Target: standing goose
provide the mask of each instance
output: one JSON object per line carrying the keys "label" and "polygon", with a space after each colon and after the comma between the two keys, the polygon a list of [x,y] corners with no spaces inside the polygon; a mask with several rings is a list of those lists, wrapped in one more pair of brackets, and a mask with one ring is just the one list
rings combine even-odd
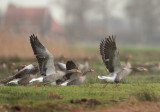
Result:
{"label": "standing goose", "polygon": [[101,41],[100,46],[100,53],[102,57],[102,59],[106,67],[110,73],[108,76],[98,76],[99,79],[103,79],[107,81],[107,83],[102,87],[105,88],[109,81],[110,82],[115,82],[117,87],[117,85],[122,78],[126,76],[130,73],[130,69],[134,70],[145,71],[146,71],[146,69],[142,67],[140,68],[132,68],[122,67],[120,63],[119,56],[119,52],[117,50],[115,39],[115,37],[111,36],[108,37],[110,38],[105,38],[105,39]]}
{"label": "standing goose", "polygon": [[[22,69],[17,73],[13,76],[11,76],[1,81],[0,82],[1,83],[5,84],[10,83],[20,84],[25,85],[23,84],[24,82],[24,81],[21,80],[24,80],[24,78],[29,77],[27,78],[32,77],[38,73],[38,67],[35,65],[31,64],[27,66],[23,66],[25,67]],[[25,84],[26,82],[28,85],[29,81],[28,79],[27,81],[25,80]]]}
{"label": "standing goose", "polygon": [[[76,73],[66,73],[62,78],[56,81],[56,84],[60,85],[68,80],[72,80],[77,78],[78,77],[80,76]],[[70,70],[75,69],[79,70],[79,73],[81,73],[81,72],[73,61],[69,61],[66,63],[66,67],[67,71]]]}
{"label": "standing goose", "polygon": [[79,85],[83,83],[85,81],[87,73],[89,72],[93,72],[95,70],[91,69],[89,69],[83,73],[82,76],[80,76],[74,79],[70,79],[61,84],[61,86],[72,85]]}
{"label": "standing goose", "polygon": [[54,57],[53,56],[48,50],[48,49],[43,46],[38,39],[37,36],[35,36],[34,34],[30,36],[30,42],[34,53],[37,59],[39,65],[41,77],[37,78],[31,80],[30,83],[34,81],[39,81],[35,87],[37,87],[39,83],[44,81],[48,81],[47,79],[51,78],[51,80],[49,80],[50,82],[53,81],[53,82],[58,79],[64,76],[62,75],[65,75],[65,72],[55,71],[54,61]]}

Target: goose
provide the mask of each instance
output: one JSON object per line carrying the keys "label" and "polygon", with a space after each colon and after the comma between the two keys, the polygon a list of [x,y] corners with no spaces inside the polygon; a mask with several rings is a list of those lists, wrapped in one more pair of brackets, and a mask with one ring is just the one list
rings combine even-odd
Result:
{"label": "goose", "polygon": [[160,70],[160,68],[159,63],[155,63],[153,64],[148,67],[151,72],[159,72]]}
{"label": "goose", "polygon": [[[37,85],[34,87],[37,87],[40,82],[47,83],[51,83],[52,85],[56,85],[56,80],[62,79],[65,75],[75,73],[81,73],[81,71],[77,69],[72,69],[68,70],[64,71],[66,72],[62,71],[55,71],[57,72],[51,75],[41,77],[37,78],[31,80],[30,83],[35,82],[33,81],[38,81]],[[69,66],[70,61],[67,61],[67,65],[66,63],[67,67],[70,66],[70,64]]]}
{"label": "goose", "polygon": [[[24,82],[20,81],[24,78],[29,77],[33,75],[36,75],[38,72],[38,67],[36,65],[32,64],[31,64],[27,66],[24,66],[24,68],[22,68],[19,72],[14,75],[2,80],[1,82],[0,80],[0,83],[5,84],[11,84],[9,83],[20,84]],[[29,83],[29,80],[28,81]]]}
{"label": "goose", "polygon": [[110,36],[101,41],[100,46],[100,53],[103,61],[107,69],[110,73],[109,75],[105,76],[98,76],[98,79],[102,79],[107,81],[107,83],[101,88],[105,88],[107,86],[108,82],[114,82],[116,83],[116,87],[118,87],[118,84],[122,78],[126,76],[130,73],[130,69],[133,70],[146,71],[148,70],[142,67],[136,67],[138,68],[134,67],[130,68],[126,67],[122,67],[122,65],[120,63],[119,56],[119,52],[117,50],[115,38],[117,38],[112,35],[112,37]]}
{"label": "goose", "polygon": [[[37,59],[39,65],[41,77],[32,79],[30,82],[31,83],[35,81],[39,81],[38,82],[35,87],[37,87],[40,82],[43,82],[44,79],[49,79],[46,77],[53,77],[51,78],[53,82],[55,80],[56,80],[60,78],[64,75],[65,75],[65,72],[56,71],[55,68],[54,63],[54,59],[53,55],[49,52],[47,48],[43,46],[36,36],[34,34],[30,36],[30,41],[32,49]],[[79,72],[78,69],[77,71]]]}
{"label": "goose", "polygon": [[[78,77],[79,77],[77,73],[67,73],[60,79],[56,80],[56,84],[59,85],[60,85],[66,81],[68,80],[72,80],[77,78]],[[79,73],[81,73],[81,72],[73,61],[68,61],[66,64],[66,68],[67,72],[69,70],[75,69],[79,70]]]}
{"label": "goose", "polygon": [[22,69],[28,65],[23,64],[19,64],[18,66],[14,71],[15,75],[17,73]]}
{"label": "goose", "polygon": [[95,70],[91,69],[89,69],[83,73],[81,77],[80,75],[79,77],[74,79],[70,79],[61,84],[61,86],[74,85],[78,85],[82,84],[85,80],[86,78],[86,74],[89,72],[93,72]]}
{"label": "goose", "polygon": [[84,61],[85,62],[76,64],[78,65],[78,69],[82,71],[87,71],[89,68],[89,63],[88,62],[89,58],[87,56],[86,58],[85,56]]}

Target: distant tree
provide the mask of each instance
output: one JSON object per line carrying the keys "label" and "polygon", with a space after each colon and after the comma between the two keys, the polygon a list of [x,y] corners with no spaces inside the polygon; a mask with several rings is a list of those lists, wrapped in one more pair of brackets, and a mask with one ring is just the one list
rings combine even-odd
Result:
{"label": "distant tree", "polygon": [[[127,14],[129,18],[132,28],[133,35],[132,33],[133,38],[134,37],[138,37],[136,38],[139,39],[141,38],[141,42],[147,43],[146,42],[152,41],[156,42],[156,39],[159,34],[160,22],[160,18],[159,20],[160,14],[160,1],[158,0],[129,0],[126,8]],[[139,37],[140,36],[142,37]]]}

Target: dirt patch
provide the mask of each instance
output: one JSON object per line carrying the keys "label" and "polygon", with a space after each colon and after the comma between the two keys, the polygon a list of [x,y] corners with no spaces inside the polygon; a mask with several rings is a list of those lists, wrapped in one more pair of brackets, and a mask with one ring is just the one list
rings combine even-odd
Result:
{"label": "dirt patch", "polygon": [[124,102],[120,104],[114,106],[102,107],[98,108],[95,110],[93,111],[96,112],[160,112],[160,102],[130,102],[126,101],[128,102]]}
{"label": "dirt patch", "polygon": [[[142,102],[132,101],[134,102],[126,101],[122,102],[124,103],[114,105],[112,106],[108,106],[89,109],[88,108],[86,109],[81,106],[73,106],[62,104],[48,104],[42,105],[35,107],[26,106],[22,105],[10,106],[12,105],[4,105],[0,106],[0,112],[44,112],[42,111],[49,112],[81,112],[159,112],[160,110],[160,102]],[[74,102],[82,103],[83,102],[87,103],[93,100],[83,99],[75,101]]]}
{"label": "dirt patch", "polygon": [[86,107],[89,107],[87,106],[91,107],[95,107],[96,105],[100,105],[102,103],[96,99],[94,99],[82,98],[83,99],[73,100],[69,101],[73,104],[80,104]]}
{"label": "dirt patch", "polygon": [[63,98],[58,95],[58,94],[51,92],[49,94],[49,98],[56,99],[61,99]]}

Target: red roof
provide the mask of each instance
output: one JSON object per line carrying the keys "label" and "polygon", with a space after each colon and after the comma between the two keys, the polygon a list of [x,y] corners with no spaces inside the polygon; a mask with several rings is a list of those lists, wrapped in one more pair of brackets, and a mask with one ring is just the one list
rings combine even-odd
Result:
{"label": "red roof", "polygon": [[[63,31],[61,26],[53,19],[47,8],[43,7],[37,7],[31,8],[21,7],[9,6],[7,10],[6,9],[5,18],[5,25],[9,27],[13,27],[17,25],[18,25],[23,28],[26,27],[24,28],[28,27],[32,28],[33,27],[40,28],[45,26],[45,28],[50,28],[50,30],[52,30],[56,32],[61,32]],[[49,26],[46,26],[47,25]]]}

